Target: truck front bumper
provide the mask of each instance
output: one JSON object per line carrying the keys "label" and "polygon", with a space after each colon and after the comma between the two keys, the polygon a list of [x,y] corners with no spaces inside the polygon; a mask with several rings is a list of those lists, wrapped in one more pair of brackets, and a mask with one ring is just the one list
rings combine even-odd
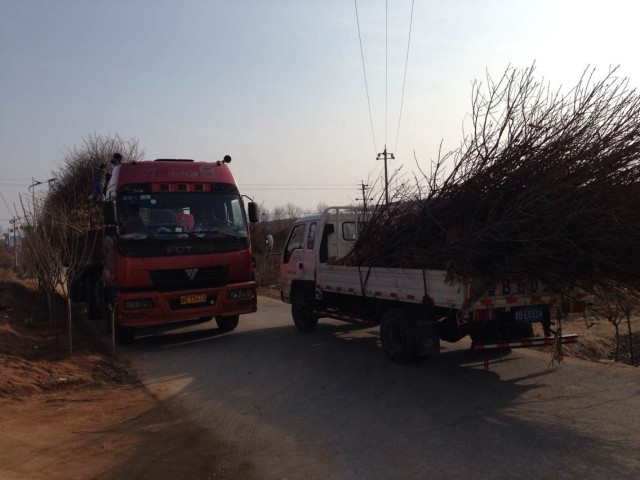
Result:
{"label": "truck front bumper", "polygon": [[135,327],[160,325],[174,323],[206,317],[223,316],[251,313],[257,311],[256,282],[244,282],[217,288],[211,288],[186,291],[164,292],[149,291],[121,292],[116,293],[116,301],[121,325]]}

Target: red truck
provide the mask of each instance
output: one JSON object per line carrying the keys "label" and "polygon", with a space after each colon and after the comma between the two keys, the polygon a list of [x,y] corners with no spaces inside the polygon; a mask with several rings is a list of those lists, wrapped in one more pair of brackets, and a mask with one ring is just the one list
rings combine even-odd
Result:
{"label": "red truck", "polygon": [[246,214],[244,203],[228,164],[232,159],[225,155],[224,160],[215,162],[196,162],[192,160],[159,160],[124,163],[114,166],[103,203],[104,229],[92,233],[93,255],[75,283],[75,290],[87,301],[89,317],[103,317],[108,327],[113,319],[116,341],[121,344],[133,342],[137,327],[174,325],[182,322],[215,320],[220,329],[227,331],[237,327],[239,315],[257,311],[256,286],[248,224],[257,221],[257,209],[253,202],[248,202]]}

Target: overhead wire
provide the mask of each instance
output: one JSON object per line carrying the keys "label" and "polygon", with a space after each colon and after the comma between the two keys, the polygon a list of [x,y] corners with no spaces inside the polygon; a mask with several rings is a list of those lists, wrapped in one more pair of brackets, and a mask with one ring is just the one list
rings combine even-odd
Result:
{"label": "overhead wire", "polygon": [[245,185],[245,189],[249,190],[264,191],[296,191],[298,190],[307,191],[311,190],[316,191],[348,191],[353,189],[353,186],[347,187],[308,187],[302,186],[280,187],[271,186],[257,187],[253,187]]}
{"label": "overhead wire", "polygon": [[364,79],[369,113],[371,130],[374,147],[374,154],[377,153],[377,150],[375,138],[375,133],[372,114],[371,109],[371,104],[368,86],[365,63],[362,41],[359,18],[357,4],[357,0],[354,0],[355,9],[357,25],[361,55],[363,70]]}
{"label": "overhead wire", "polygon": [[408,63],[410,47],[412,28],[412,24],[414,9],[414,0],[412,0],[410,17],[409,30],[405,63],[403,82],[401,99],[400,110],[398,121],[397,132],[396,139],[394,147],[394,152],[397,150],[401,121],[403,110],[403,105],[405,90]]}
{"label": "overhead wire", "polygon": [[11,210],[4,197],[2,194],[2,192],[0,192],[0,197],[2,200],[8,212],[11,213]]}
{"label": "overhead wire", "polygon": [[388,118],[388,0],[385,0],[385,143],[385,152],[386,150],[387,140]]}
{"label": "overhead wire", "polygon": [[[394,152],[397,148],[402,118],[404,103],[409,56],[411,41],[415,0],[412,0],[406,54],[399,114],[394,149]],[[365,86],[369,113],[370,123],[375,152],[377,152],[377,147],[375,139],[375,132],[371,107],[371,103],[368,85],[364,55],[357,0],[354,0],[357,26]],[[388,0],[385,0],[385,117],[384,137],[385,151],[388,141]]]}

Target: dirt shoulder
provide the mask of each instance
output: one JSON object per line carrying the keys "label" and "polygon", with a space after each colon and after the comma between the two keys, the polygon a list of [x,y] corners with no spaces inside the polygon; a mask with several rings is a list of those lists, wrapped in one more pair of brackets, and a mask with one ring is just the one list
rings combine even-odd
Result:
{"label": "dirt shoulder", "polygon": [[[66,325],[59,325],[57,339],[54,327],[48,323],[43,299],[39,299],[31,283],[4,274],[0,283],[0,423],[4,447],[0,451],[0,478],[19,479],[152,478],[156,479],[197,478],[255,478],[252,466],[241,460],[235,461],[222,442],[177,411],[167,409],[141,385],[135,374],[124,365],[113,361],[82,330],[74,329],[73,354],[69,356]],[[64,304],[56,304],[58,319],[66,318]]]}
{"label": "dirt shoulder", "polygon": [[[61,301],[56,306],[57,328],[48,322],[44,299],[39,298],[32,283],[0,270],[0,427],[4,445],[0,452],[0,479],[46,479],[55,478],[76,479],[95,478],[100,479],[141,478],[167,479],[182,478],[250,479],[261,477],[253,465],[236,456],[227,444],[189,419],[188,413],[167,408],[146,390],[126,365],[113,361],[88,334],[77,328],[73,328],[73,354],[69,355],[65,308]],[[612,326],[603,321],[590,325],[579,316],[566,323],[564,332],[580,334],[580,343],[566,347],[567,355],[594,360],[612,359],[615,345]],[[622,360],[628,353],[627,340],[623,336],[620,353]],[[640,326],[635,318],[633,329],[638,332]]]}

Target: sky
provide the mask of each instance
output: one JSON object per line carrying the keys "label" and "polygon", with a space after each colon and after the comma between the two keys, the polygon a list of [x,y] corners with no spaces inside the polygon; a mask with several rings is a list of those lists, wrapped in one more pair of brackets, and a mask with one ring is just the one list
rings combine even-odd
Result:
{"label": "sky", "polygon": [[[436,159],[441,142],[446,151],[460,145],[466,115],[470,112],[472,83],[489,75],[500,76],[508,66],[522,69],[536,63],[536,76],[554,88],[573,87],[588,66],[603,76],[614,65],[632,88],[640,87],[640,1],[636,0],[390,0],[91,0],[0,0],[0,228],[6,230],[21,196],[29,200],[32,180],[45,181],[53,176],[69,150],[93,134],[137,139],[147,158],[182,158],[213,162],[231,154],[231,166],[241,191],[269,210],[290,202],[313,211],[319,203],[344,206],[362,198],[361,183],[373,185],[385,166],[375,158],[386,147],[396,158],[389,161],[389,171],[412,172]],[[47,192],[45,184],[33,187],[38,196]]]}

